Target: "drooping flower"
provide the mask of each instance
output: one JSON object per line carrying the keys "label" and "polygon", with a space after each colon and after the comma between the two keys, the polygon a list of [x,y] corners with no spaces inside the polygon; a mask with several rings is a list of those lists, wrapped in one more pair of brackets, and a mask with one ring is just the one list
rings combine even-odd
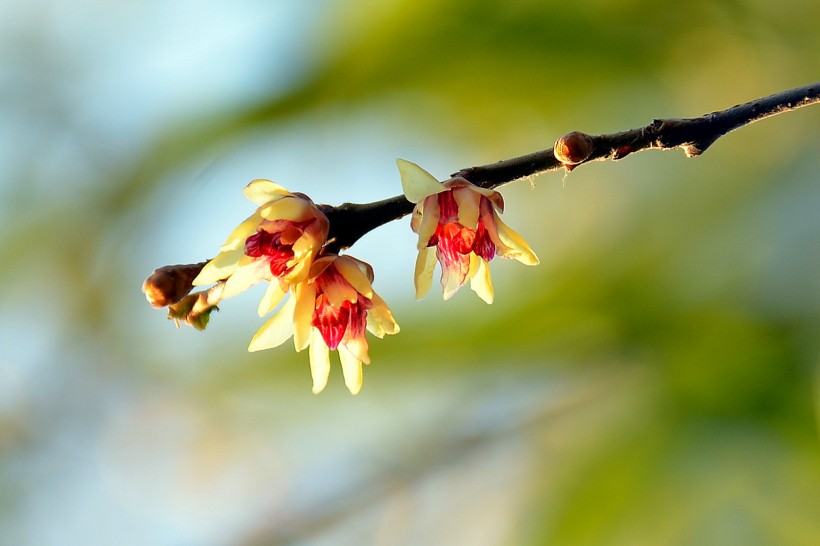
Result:
{"label": "drooping flower", "polygon": [[301,351],[308,346],[314,394],[321,392],[326,385],[330,369],[329,351],[338,350],[346,386],[354,396],[360,391],[362,384],[362,364],[370,364],[365,329],[381,339],[384,335],[399,333],[399,327],[386,304],[372,288],[373,272],[369,265],[349,256],[327,255],[319,258],[312,265],[307,279],[292,286],[290,298],[274,316],[260,328],[250,343],[248,351],[257,351],[279,346],[292,336],[296,350]]}
{"label": "drooping flower", "polygon": [[416,203],[410,226],[419,236],[417,247],[419,251],[415,269],[416,297],[421,298],[429,291],[436,261],[440,263],[442,272],[441,279],[444,300],[449,299],[469,280],[471,288],[485,302],[492,303],[494,295],[488,264],[496,256],[515,259],[527,265],[536,265],[540,262],[524,239],[500,220],[499,213],[503,212],[504,204],[501,194],[493,190],[478,187],[463,178],[454,178],[440,183],[429,173],[414,163],[399,159],[398,164],[405,196],[410,201]]}
{"label": "drooping flower", "polygon": [[221,248],[221,252],[205,266],[192,283],[196,286],[226,280],[221,299],[232,297],[263,279],[271,281],[258,309],[261,316],[275,308],[291,286],[307,278],[312,263],[326,241],[329,225],[327,218],[306,195],[291,193],[271,181],[259,179],[251,182],[244,190],[244,195],[259,206],[257,210],[233,231]]}

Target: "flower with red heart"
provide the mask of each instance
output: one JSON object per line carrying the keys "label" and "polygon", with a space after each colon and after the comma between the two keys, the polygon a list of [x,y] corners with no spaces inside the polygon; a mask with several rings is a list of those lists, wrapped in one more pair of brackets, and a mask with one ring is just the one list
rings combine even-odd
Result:
{"label": "flower with red heart", "polygon": [[441,278],[444,299],[450,299],[469,279],[471,287],[483,301],[492,303],[494,296],[488,264],[496,256],[515,259],[527,265],[536,265],[540,262],[530,247],[519,235],[500,220],[499,213],[503,212],[504,202],[500,192],[479,187],[462,178],[454,178],[441,183],[416,164],[399,159],[398,163],[405,197],[416,204],[411,222],[412,229],[419,235],[417,247],[419,251],[415,269],[416,298],[421,298],[429,291],[436,262],[440,263],[442,273]]}
{"label": "flower with red heart", "polygon": [[360,391],[362,384],[362,365],[370,363],[365,329],[381,339],[384,335],[398,333],[399,327],[386,304],[372,289],[373,271],[368,264],[349,256],[325,255],[314,261],[306,280],[291,286],[291,296],[279,311],[259,329],[249,345],[249,351],[257,351],[279,346],[292,336],[296,350],[300,351],[308,347],[314,393],[320,393],[326,385],[330,369],[329,351],[338,350],[346,386],[354,396]]}
{"label": "flower with red heart", "polygon": [[308,275],[311,265],[326,241],[329,227],[328,219],[307,196],[297,193],[291,193],[273,182],[259,179],[250,183],[244,190],[245,197],[259,205],[257,210],[233,231],[221,248],[220,254],[210,261],[193,281],[193,285],[203,285],[221,281],[225,282],[222,299],[232,297],[262,280],[270,281],[268,288],[259,306],[259,313],[261,317],[276,307],[291,286],[304,280]]}

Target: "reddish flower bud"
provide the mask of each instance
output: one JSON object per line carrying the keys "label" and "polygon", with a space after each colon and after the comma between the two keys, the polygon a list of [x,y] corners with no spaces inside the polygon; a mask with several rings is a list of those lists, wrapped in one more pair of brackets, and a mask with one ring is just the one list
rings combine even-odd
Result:
{"label": "reddish flower bud", "polygon": [[203,262],[196,264],[185,264],[164,266],[155,270],[143,283],[142,290],[145,294],[148,301],[153,307],[160,308],[176,303],[186,296],[193,288],[193,280],[200,272],[207,262]]}
{"label": "reddish flower bud", "polygon": [[554,154],[557,160],[566,165],[573,166],[581,163],[589,158],[593,151],[594,147],[591,137],[583,132],[574,131],[564,135],[557,140],[554,145]]}

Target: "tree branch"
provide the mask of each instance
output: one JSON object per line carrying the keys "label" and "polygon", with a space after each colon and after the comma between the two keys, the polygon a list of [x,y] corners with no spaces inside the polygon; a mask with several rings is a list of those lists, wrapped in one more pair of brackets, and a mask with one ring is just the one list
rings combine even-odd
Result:
{"label": "tree branch", "polygon": [[[593,136],[575,132],[559,139],[554,147],[487,165],[462,169],[452,174],[452,178],[461,177],[483,188],[493,188],[526,177],[563,167],[571,170],[581,164],[606,159],[620,159],[631,153],[649,149],[667,149],[682,148],[688,157],[695,157],[706,151],[717,139],[734,130],[768,117],[820,102],[820,81],[695,118],[673,119],[655,119],[647,126],[616,133]],[[330,220],[330,252],[350,247],[364,234],[386,223],[411,213],[414,205],[400,195],[377,203],[361,204],[345,203],[337,207],[324,206],[323,210]],[[558,150],[563,161],[557,158],[555,151],[561,144],[569,144],[569,149]],[[581,157],[571,157],[575,151],[580,152]],[[566,154],[574,160],[567,163]]]}
{"label": "tree branch", "polygon": [[[617,160],[636,152],[651,149],[682,149],[688,157],[695,157],[703,153],[717,140],[729,132],[768,117],[820,102],[820,81],[694,118],[655,119],[647,126],[610,134],[590,135],[579,132],[571,132],[557,140],[552,149],[547,149],[486,165],[462,169],[452,174],[453,178],[461,177],[481,187],[492,188],[523,178],[562,167],[571,170],[584,163],[609,159]],[[365,234],[384,224],[401,218],[412,212],[414,205],[401,195],[380,201],[364,204],[344,203],[338,206],[319,205],[330,221],[329,241],[324,250],[333,253],[350,247]],[[204,264],[195,264],[201,269]]]}

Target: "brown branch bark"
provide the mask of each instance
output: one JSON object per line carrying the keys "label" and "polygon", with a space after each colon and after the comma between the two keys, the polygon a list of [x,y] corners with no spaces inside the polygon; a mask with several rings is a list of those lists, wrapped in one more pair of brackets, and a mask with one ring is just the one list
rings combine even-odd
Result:
{"label": "brown branch bark", "polygon": [[[656,119],[646,126],[616,133],[593,136],[581,134],[589,138],[590,146],[584,159],[573,164],[566,164],[556,158],[553,148],[543,150],[491,164],[462,169],[452,174],[452,178],[461,177],[481,187],[492,188],[526,177],[563,167],[571,169],[587,162],[610,159],[616,160],[636,152],[651,149],[668,149],[681,148],[689,158],[703,153],[719,138],[732,131],[764,118],[820,102],[820,81],[695,118],[673,119]],[[383,224],[412,213],[413,205],[400,195],[377,203],[361,204],[345,203],[337,207],[325,206],[324,210],[330,221],[330,250],[335,251],[352,246],[361,236]]]}
{"label": "brown branch bark", "polygon": [[[452,174],[452,178],[461,177],[483,188],[493,188],[516,180],[563,167],[571,170],[584,163],[609,159],[617,160],[635,152],[652,149],[682,149],[688,157],[695,157],[703,153],[717,140],[731,131],[768,117],[820,102],[820,81],[741,104],[695,118],[656,119],[646,126],[610,134],[592,135],[576,132],[565,135],[551,148],[487,165],[465,168]],[[350,247],[365,234],[386,223],[399,219],[412,212],[414,205],[405,199],[402,194],[382,201],[364,204],[344,203],[338,206],[319,205],[330,221],[329,241],[324,251],[334,253]],[[205,263],[196,265],[201,269]]]}

